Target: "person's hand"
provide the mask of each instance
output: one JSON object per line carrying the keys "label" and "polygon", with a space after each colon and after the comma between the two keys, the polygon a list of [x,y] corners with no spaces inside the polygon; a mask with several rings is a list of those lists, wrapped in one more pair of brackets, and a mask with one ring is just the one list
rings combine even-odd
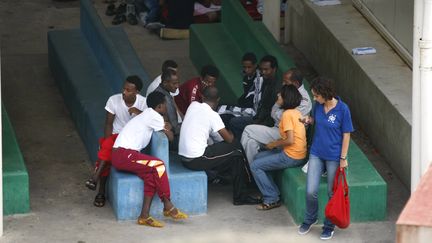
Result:
{"label": "person's hand", "polygon": [[134,114],[137,115],[141,113],[143,111],[141,111],[135,107],[130,107],[128,110],[128,111],[130,115]]}
{"label": "person's hand", "polygon": [[313,118],[310,116],[304,116],[306,117],[299,118],[299,121],[306,125],[312,124],[313,122]]}
{"label": "person's hand", "polygon": [[274,142],[271,142],[267,144],[266,145],[266,149],[271,150],[277,147],[276,141],[272,141]]}
{"label": "person's hand", "polygon": [[172,125],[168,122],[165,122],[165,124],[164,129],[169,131],[170,130],[172,129]]}
{"label": "person's hand", "polygon": [[347,159],[340,159],[340,168],[344,168],[348,167],[348,163]]}
{"label": "person's hand", "polygon": [[281,96],[281,93],[278,93],[277,95],[277,99],[276,103],[280,108],[282,106],[284,101],[283,100]]}

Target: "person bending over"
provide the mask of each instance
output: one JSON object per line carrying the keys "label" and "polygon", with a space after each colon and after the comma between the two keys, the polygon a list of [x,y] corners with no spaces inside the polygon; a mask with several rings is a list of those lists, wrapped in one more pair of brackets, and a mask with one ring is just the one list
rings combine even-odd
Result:
{"label": "person bending over", "polygon": [[166,112],[166,104],[165,95],[159,92],[152,92],[147,98],[147,103],[149,107],[125,126],[118,136],[113,148],[112,157],[112,164],[118,170],[134,173],[144,181],[144,195],[142,209],[139,217],[137,221],[137,224],[155,227],[163,227],[163,223],[153,218],[149,214],[151,203],[154,195],[156,192],[164,205],[163,216],[175,219],[186,219],[188,216],[175,207],[170,200],[170,190],[167,172],[163,161],[155,157],[140,153],[149,143],[153,132],[163,131],[167,136],[170,141],[174,137],[169,124],[164,122],[163,116]]}

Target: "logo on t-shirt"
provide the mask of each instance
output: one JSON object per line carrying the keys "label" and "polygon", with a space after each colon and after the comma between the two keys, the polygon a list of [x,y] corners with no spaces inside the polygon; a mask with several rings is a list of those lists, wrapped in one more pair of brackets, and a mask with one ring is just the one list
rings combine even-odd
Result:
{"label": "logo on t-shirt", "polygon": [[328,122],[334,123],[336,119],[336,115],[334,114],[330,114],[330,116],[328,118]]}

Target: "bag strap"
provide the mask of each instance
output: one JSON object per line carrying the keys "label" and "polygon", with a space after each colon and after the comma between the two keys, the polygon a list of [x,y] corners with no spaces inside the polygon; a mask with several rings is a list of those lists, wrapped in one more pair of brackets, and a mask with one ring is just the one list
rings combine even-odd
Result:
{"label": "bag strap", "polygon": [[335,192],[337,188],[339,183],[342,183],[343,188],[345,193],[344,193],[346,197],[348,195],[349,189],[346,178],[346,175],[345,168],[343,168],[339,167],[336,172],[333,184],[333,192]]}

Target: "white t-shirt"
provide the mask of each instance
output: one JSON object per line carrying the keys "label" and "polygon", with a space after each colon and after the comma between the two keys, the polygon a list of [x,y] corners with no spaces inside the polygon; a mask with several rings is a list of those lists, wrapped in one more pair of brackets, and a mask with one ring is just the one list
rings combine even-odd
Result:
{"label": "white t-shirt", "polygon": [[[109,112],[115,116],[113,124],[113,134],[119,133],[129,120],[136,116],[135,114],[131,114],[128,112],[129,108],[124,101],[121,93],[117,94],[111,96],[106,103],[105,110]],[[133,107],[143,111],[147,108],[146,98],[137,93],[135,104],[134,102]]]}
{"label": "white t-shirt", "polygon": [[121,147],[126,149],[130,149],[140,151],[147,146],[150,141],[153,131],[160,131],[164,129],[164,120],[162,116],[157,112],[151,108],[146,108],[142,113],[138,115],[128,123],[126,125],[120,133],[117,138],[115,142],[113,147],[116,148]]}
{"label": "white t-shirt", "polygon": [[213,110],[209,105],[205,103],[201,103],[194,101],[188,108],[181,127],[179,145],[179,155],[189,158],[195,158],[199,157],[203,155],[207,146],[207,141],[211,133],[217,132],[225,127],[223,122],[221,118],[218,113]]}
{"label": "white t-shirt", "polygon": [[[156,77],[148,87],[147,89],[146,96],[147,96],[152,92],[160,85],[161,81],[161,75],[157,76],[159,77]],[[171,96],[173,96],[173,97],[178,95],[179,93],[179,89],[177,88],[175,93],[171,93],[170,91]]]}

